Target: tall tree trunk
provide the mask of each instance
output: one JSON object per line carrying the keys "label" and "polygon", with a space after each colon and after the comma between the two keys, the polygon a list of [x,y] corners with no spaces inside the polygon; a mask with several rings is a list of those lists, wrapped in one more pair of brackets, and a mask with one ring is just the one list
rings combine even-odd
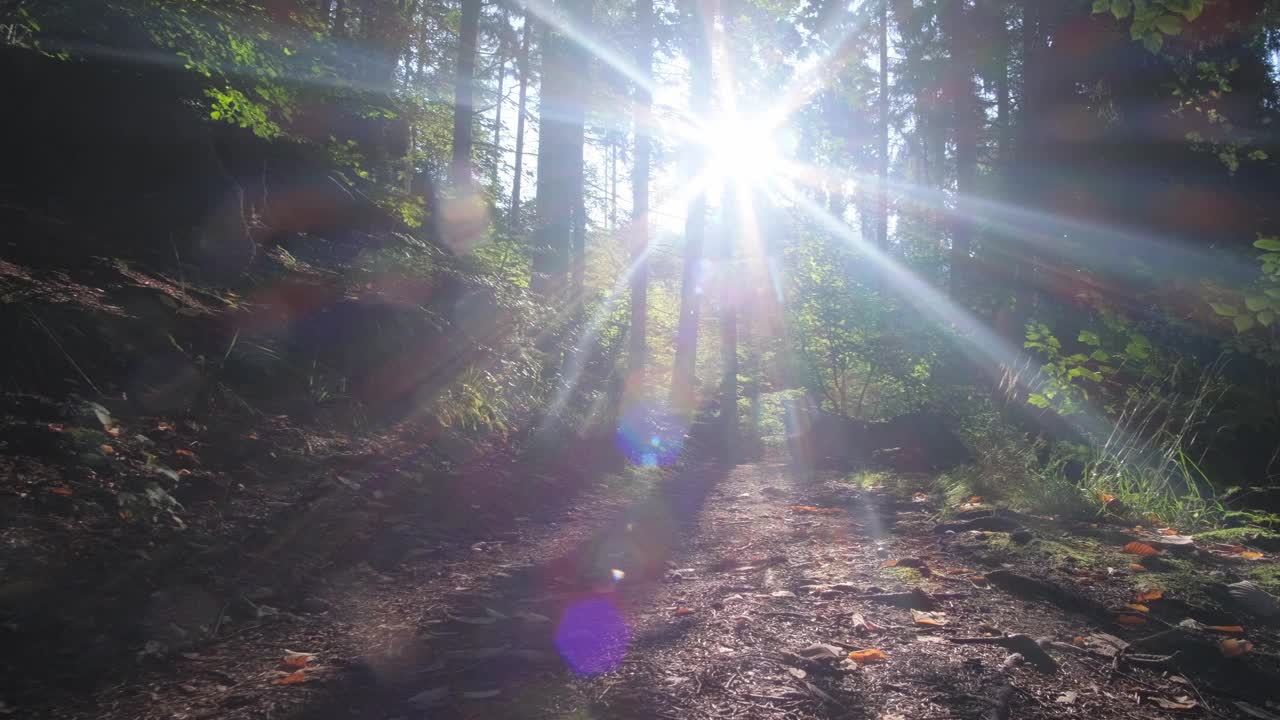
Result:
{"label": "tall tree trunk", "polygon": [[720,417],[724,455],[728,460],[736,457],[739,429],[738,396],[738,301],[746,295],[744,285],[739,279],[739,270],[735,265],[734,250],[735,240],[742,230],[738,225],[737,199],[727,196],[739,192],[749,192],[744,188],[729,191],[722,202],[721,238],[719,243],[721,288],[722,292],[721,323],[721,349],[722,375],[719,390]]}
{"label": "tall tree trunk", "polygon": [[[569,67],[572,81],[571,90],[572,146],[570,175],[572,179],[573,205],[571,276],[572,297],[576,308],[580,309],[584,300],[587,222],[585,196],[585,180],[586,108],[590,91],[590,54],[581,44],[574,42],[569,45]],[[592,8],[589,0],[573,0],[565,6],[580,28],[590,25]]]}
{"label": "tall tree trunk", "polygon": [[505,103],[504,92],[504,86],[506,74],[507,58],[504,52],[506,47],[504,39],[509,31],[509,10],[504,4],[499,34],[500,38],[498,47],[497,80],[494,132],[494,156],[491,177],[491,185],[496,190],[499,184],[499,173],[503,156],[501,144],[501,138],[503,125],[502,112]]}
{"label": "tall tree trunk", "polygon": [[[678,412],[693,412],[696,377],[696,361],[701,298],[702,262],[707,202],[705,192],[699,192],[689,205],[685,229],[685,244],[680,305],[671,391],[671,404]],[[712,91],[712,58],[710,38],[715,19],[714,0],[689,0],[688,37],[691,74],[691,105],[695,117],[705,117],[709,110]],[[705,150],[696,144],[689,149],[690,177],[697,177],[705,167]]]}
{"label": "tall tree trunk", "polygon": [[978,102],[973,81],[976,70],[976,38],[972,30],[972,21],[964,0],[949,0],[944,19],[947,29],[949,52],[949,76],[947,86],[953,119],[956,166],[956,198],[951,220],[950,288],[952,297],[959,300],[965,296],[973,232],[973,196],[977,170],[978,114]]}
{"label": "tall tree trunk", "polygon": [[462,7],[455,81],[455,99],[452,156],[450,167],[450,178],[457,192],[461,194],[470,188],[472,181],[471,154],[472,156],[475,82],[475,67],[479,22],[482,0],[462,0]]}
{"label": "tall tree trunk", "polygon": [[879,48],[878,125],[879,130],[876,244],[883,252],[888,250],[888,204],[887,189],[889,162],[889,99],[888,46],[889,0],[881,0],[879,12]]}
{"label": "tall tree trunk", "polygon": [[572,149],[573,127],[569,117],[570,105],[569,52],[568,41],[549,24],[542,24],[542,67],[540,92],[538,143],[531,289],[547,297],[558,297],[563,291],[567,271],[572,229],[573,202],[572,197]]}
{"label": "tall tree trunk", "polygon": [[645,258],[648,244],[650,199],[649,194],[651,142],[650,135],[652,96],[647,84],[652,82],[653,48],[653,0],[636,0],[636,43],[635,52],[636,66],[642,82],[635,87],[634,122],[634,163],[632,175],[632,212],[629,253],[632,265],[630,292],[629,374],[636,387],[643,387],[647,358],[647,304],[648,267]]}
{"label": "tall tree trunk", "polygon": [[333,17],[333,35],[340,38],[346,36],[347,12],[346,0],[336,0],[336,4]]}
{"label": "tall tree trunk", "polygon": [[514,233],[518,231],[520,222],[525,127],[528,83],[529,79],[529,46],[533,20],[527,10],[524,15],[524,25],[519,55],[517,59],[517,71],[519,75],[519,83],[514,165],[510,209],[508,220],[508,231]]}

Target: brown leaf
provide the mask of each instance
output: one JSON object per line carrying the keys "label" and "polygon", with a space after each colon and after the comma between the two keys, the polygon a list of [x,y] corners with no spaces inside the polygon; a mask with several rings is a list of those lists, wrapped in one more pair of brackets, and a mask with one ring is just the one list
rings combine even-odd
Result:
{"label": "brown leaf", "polygon": [[65,485],[57,485],[50,488],[50,492],[60,496],[68,497],[73,495],[73,490],[69,487]]}
{"label": "brown leaf", "polygon": [[1145,625],[1148,619],[1140,615],[1128,614],[1121,614],[1116,616],[1114,620],[1117,624],[1129,626],[1136,626]]}
{"label": "brown leaf", "polygon": [[982,496],[976,495],[971,496],[968,502],[971,504],[979,504],[983,502]]}
{"label": "brown leaf", "polygon": [[106,430],[107,434],[113,437],[119,437],[122,433],[120,426],[116,425],[111,427]]}
{"label": "brown leaf", "polygon": [[47,427],[51,431],[60,433],[65,431],[65,426],[61,423],[48,423]]}
{"label": "brown leaf", "polygon": [[899,561],[896,559],[887,559],[882,562],[880,566],[881,568],[885,568],[896,567]]}
{"label": "brown leaf", "polygon": [[306,682],[305,670],[298,670],[279,678],[276,682],[279,684],[285,685],[298,684]]}
{"label": "brown leaf", "polygon": [[1149,608],[1148,606],[1136,603],[1131,603],[1124,606],[1125,608],[1136,611],[1142,613],[1149,613]]}
{"label": "brown leaf", "polygon": [[1265,556],[1262,552],[1254,551],[1245,551],[1240,553],[1240,557],[1251,560],[1256,560],[1261,559]]}
{"label": "brown leaf", "polygon": [[314,655],[310,653],[287,651],[282,660],[282,664],[287,667],[298,669],[303,668],[314,659]]}
{"label": "brown leaf", "polygon": [[1136,597],[1136,601],[1140,603],[1156,600],[1159,600],[1163,598],[1163,589],[1147,589],[1149,590],[1140,591]]}
{"label": "brown leaf", "polygon": [[1249,652],[1253,649],[1253,645],[1250,641],[1233,638],[1228,638],[1221,641],[1220,648],[1222,655],[1229,658],[1239,656]]}
{"label": "brown leaf", "polygon": [[1105,505],[1109,505],[1114,503],[1118,500],[1115,495],[1108,493],[1101,493],[1099,496],[1099,500]]}
{"label": "brown leaf", "polygon": [[1122,552],[1145,557],[1158,554],[1158,551],[1150,545],[1140,542],[1131,542],[1122,547]]}
{"label": "brown leaf", "polygon": [[1245,631],[1244,627],[1239,625],[1232,625],[1228,626],[1205,626],[1205,630],[1226,634],[1243,634]]}
{"label": "brown leaf", "polygon": [[686,607],[679,607],[673,612],[677,616],[684,616],[694,614],[695,611],[693,609]]}
{"label": "brown leaf", "polygon": [[1174,529],[1170,528],[1164,528],[1159,530],[1161,535],[1170,536],[1178,535],[1178,531]]}
{"label": "brown leaf", "polygon": [[107,444],[103,444],[99,446],[103,453],[109,455],[114,454],[115,450],[111,445]]}
{"label": "brown leaf", "polygon": [[945,614],[940,612],[928,612],[915,610],[911,610],[912,617],[915,624],[926,626],[942,626],[947,624],[947,620]]}
{"label": "brown leaf", "polygon": [[162,421],[157,424],[156,429],[158,431],[173,431],[174,427],[171,423]]}
{"label": "brown leaf", "polygon": [[872,648],[863,650],[857,650],[849,653],[848,659],[859,664],[863,664],[887,661],[888,657],[884,651],[877,648]]}
{"label": "brown leaf", "polygon": [[1138,572],[1147,570],[1146,566],[1136,563],[1129,563],[1129,569],[1133,571]]}

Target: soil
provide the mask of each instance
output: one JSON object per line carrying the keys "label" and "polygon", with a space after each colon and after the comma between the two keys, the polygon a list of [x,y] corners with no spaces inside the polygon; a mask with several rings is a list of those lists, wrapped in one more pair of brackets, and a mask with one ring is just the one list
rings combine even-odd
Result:
{"label": "soil", "polygon": [[[225,622],[210,638],[177,651],[139,652],[89,689],[47,690],[2,708],[23,717],[92,718],[669,718],[790,717],[911,718],[1046,717],[1151,718],[1184,715],[1268,718],[1279,668],[1277,631],[1208,590],[1256,573],[1259,561],[1228,559],[1200,550],[1167,559],[1160,571],[1134,570],[1119,545],[1074,532],[1048,519],[1022,518],[1025,544],[993,531],[936,532],[941,507],[913,488],[926,486],[926,476],[883,476],[880,487],[860,488],[833,472],[805,480],[779,456],[739,466],[693,462],[649,482],[610,483],[546,512],[510,518],[508,527],[485,522],[464,542],[460,523],[444,535],[429,513],[401,524],[392,537],[409,549],[388,562],[367,556],[323,572],[293,598],[260,594],[259,603],[293,610]],[[1172,647],[1138,644],[1132,661],[1112,661],[1116,645],[1158,635],[1190,616],[1204,624],[1243,625],[1243,636],[1199,632]],[[1040,640],[1055,665],[1009,658],[1017,643],[1002,632]],[[1039,579],[1054,591],[1033,595],[1021,593],[1009,576]],[[1249,639],[1252,652],[1224,658],[1221,641]],[[1138,591],[1164,590],[1135,611]],[[876,661],[858,664],[846,654],[867,649]]]}

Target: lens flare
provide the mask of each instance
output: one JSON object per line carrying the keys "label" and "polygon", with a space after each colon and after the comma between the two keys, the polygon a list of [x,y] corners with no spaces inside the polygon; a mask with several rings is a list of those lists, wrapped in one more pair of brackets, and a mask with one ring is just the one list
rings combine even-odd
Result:
{"label": "lens flare", "polygon": [[[581,675],[589,675],[614,671],[620,667],[628,649],[631,637],[630,629],[614,605],[605,598],[593,597],[572,604],[563,613],[556,633],[555,644],[561,656],[573,671]],[[622,572],[614,570],[615,575]]]}

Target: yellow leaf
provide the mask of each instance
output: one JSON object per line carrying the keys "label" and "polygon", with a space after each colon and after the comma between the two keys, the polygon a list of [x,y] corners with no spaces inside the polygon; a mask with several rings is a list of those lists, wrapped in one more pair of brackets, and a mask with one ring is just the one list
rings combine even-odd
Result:
{"label": "yellow leaf", "polygon": [[1145,602],[1162,599],[1163,597],[1163,589],[1150,589],[1148,590],[1140,591],[1136,597],[1136,602]]}
{"label": "yellow leaf", "polygon": [[1104,504],[1109,505],[1115,502],[1118,499],[1113,494],[1107,493],[1103,493],[1099,495],[1100,501]]}
{"label": "yellow leaf", "polygon": [[1144,556],[1150,556],[1155,555],[1159,552],[1149,544],[1138,542],[1131,542],[1122,547],[1122,552],[1135,555]]}
{"label": "yellow leaf", "polygon": [[298,670],[294,672],[279,678],[276,682],[279,684],[285,685],[298,684],[306,682],[305,670]]}
{"label": "yellow leaf", "polygon": [[1245,551],[1240,553],[1240,557],[1247,559],[1254,560],[1261,559],[1264,557],[1263,553],[1256,551]]}
{"label": "yellow leaf", "polygon": [[1149,607],[1145,605],[1134,603],[1125,605],[1126,608],[1142,613],[1149,613]]}
{"label": "yellow leaf", "polygon": [[1220,649],[1224,657],[1236,657],[1242,655],[1251,651],[1253,647],[1252,643],[1246,640],[1242,640],[1233,638],[1228,638],[1221,641],[1220,645]]}
{"label": "yellow leaf", "polygon": [[115,450],[111,445],[105,444],[101,444],[100,448],[103,453],[109,455],[114,454]]}
{"label": "yellow leaf", "polygon": [[884,651],[876,648],[859,650],[849,653],[848,659],[859,664],[863,664],[887,661],[888,657]]}

